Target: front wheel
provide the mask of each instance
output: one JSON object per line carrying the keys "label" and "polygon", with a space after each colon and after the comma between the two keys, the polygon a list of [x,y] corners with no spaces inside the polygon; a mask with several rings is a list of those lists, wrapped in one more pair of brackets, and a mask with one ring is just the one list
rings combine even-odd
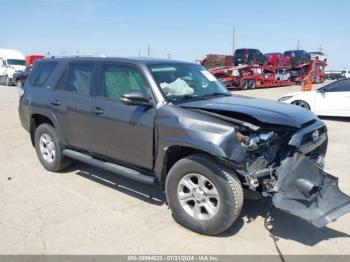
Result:
{"label": "front wheel", "polygon": [[11,85],[11,81],[9,77],[7,76],[6,75],[4,82],[5,86],[10,86]]}
{"label": "front wheel", "polygon": [[189,229],[202,234],[215,235],[222,233],[231,226],[240,214],[243,203],[243,190],[239,180],[233,170],[228,169],[211,158],[203,155],[192,155],[178,161],[170,170],[167,177],[165,189],[167,201],[175,220],[182,225]]}
{"label": "front wheel", "polygon": [[295,100],[297,101],[293,101],[292,104],[295,105],[299,106],[306,109],[310,110],[310,106],[309,105],[306,101],[300,100]]}

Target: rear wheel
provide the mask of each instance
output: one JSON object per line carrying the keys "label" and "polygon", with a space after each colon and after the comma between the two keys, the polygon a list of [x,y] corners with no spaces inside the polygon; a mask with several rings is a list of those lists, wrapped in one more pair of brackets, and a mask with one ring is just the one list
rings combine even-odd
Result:
{"label": "rear wheel", "polygon": [[19,89],[22,89],[23,86],[22,81],[18,80],[16,83],[16,87]]}
{"label": "rear wheel", "polygon": [[239,180],[233,171],[219,164],[215,161],[208,157],[203,155],[193,155],[178,161],[170,170],[167,177],[165,190],[168,204],[176,221],[187,228],[196,232],[209,235],[216,235],[223,232],[231,226],[240,214],[243,203],[243,191]]}
{"label": "rear wheel", "polygon": [[256,87],[256,81],[254,79],[250,79],[252,80],[249,80],[248,85],[248,89],[255,89]]}
{"label": "rear wheel", "polygon": [[306,101],[300,100],[295,100],[297,101],[293,101],[292,104],[295,105],[299,106],[306,109],[310,110],[310,106],[309,105]]}
{"label": "rear wheel", "polygon": [[40,161],[44,168],[50,171],[57,172],[62,170],[68,167],[71,163],[71,159],[70,159],[62,155],[63,146],[57,136],[56,131],[54,127],[48,124],[42,124],[36,129],[35,134],[35,147],[37,155]]}
{"label": "rear wheel", "polygon": [[249,86],[249,80],[243,80],[241,83],[240,88],[243,90],[247,90]]}

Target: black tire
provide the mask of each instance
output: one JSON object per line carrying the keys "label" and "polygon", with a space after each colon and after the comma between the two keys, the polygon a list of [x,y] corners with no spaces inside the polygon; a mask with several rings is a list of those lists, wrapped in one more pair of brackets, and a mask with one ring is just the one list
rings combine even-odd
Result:
{"label": "black tire", "polygon": [[[189,156],[178,161],[169,171],[166,181],[165,189],[167,202],[172,212],[174,219],[183,226],[191,230],[202,234],[211,235],[216,235],[221,233],[228,229],[235,221],[238,217],[241,211],[244,199],[243,194],[243,190],[240,182],[233,170],[229,169],[210,158],[204,155],[197,154]],[[199,174],[210,180],[215,187],[220,198],[220,202],[217,209],[217,213],[209,219],[203,220],[191,216],[184,208],[181,204],[178,198],[178,189],[179,183],[183,177],[191,173]]]}
{"label": "black tire", "polygon": [[310,106],[306,101],[302,100],[295,100],[297,101],[293,101],[291,104],[298,106],[299,106],[308,110],[312,109],[310,107]]}
{"label": "black tire", "polygon": [[252,80],[249,80],[248,85],[248,89],[255,89],[256,87],[256,81],[254,79],[250,79]]}
{"label": "black tire", "polygon": [[11,84],[10,78],[7,76],[6,75],[4,82],[5,86],[10,86]]}
{"label": "black tire", "polygon": [[[68,157],[63,156],[62,152],[64,148],[64,147],[60,140],[58,139],[57,134],[55,129],[52,125],[48,124],[42,124],[36,129],[35,134],[35,146],[36,152],[40,162],[46,170],[54,172],[58,172],[63,170],[68,167],[71,163],[71,159],[67,158]],[[50,163],[46,159],[45,161],[43,154],[41,153],[40,146],[40,139],[43,134],[46,134],[50,136],[54,145],[55,155],[55,156]]]}
{"label": "black tire", "polygon": [[247,90],[249,86],[249,80],[243,80],[240,86],[240,89],[245,90]]}
{"label": "black tire", "polygon": [[16,87],[19,89],[22,89],[23,87],[23,85],[22,81],[18,80],[16,83]]}

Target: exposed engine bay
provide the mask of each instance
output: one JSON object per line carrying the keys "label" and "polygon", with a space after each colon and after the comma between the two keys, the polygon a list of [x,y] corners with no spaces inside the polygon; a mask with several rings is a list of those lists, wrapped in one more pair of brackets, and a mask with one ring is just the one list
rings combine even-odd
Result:
{"label": "exposed engine bay", "polygon": [[288,140],[291,138],[287,131],[283,130],[279,130],[279,132],[269,130],[265,130],[254,134],[244,135],[240,132],[237,132],[236,138],[247,151],[248,155],[243,173],[246,179],[245,183],[249,188],[250,190],[255,191],[258,189],[265,195],[272,188],[275,181],[276,181],[275,172],[277,167],[282,159],[286,158],[289,154],[293,153],[293,148],[288,147]]}

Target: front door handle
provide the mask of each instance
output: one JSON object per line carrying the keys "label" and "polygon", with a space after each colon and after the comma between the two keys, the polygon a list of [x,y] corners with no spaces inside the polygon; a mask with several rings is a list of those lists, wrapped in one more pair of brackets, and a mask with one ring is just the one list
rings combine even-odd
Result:
{"label": "front door handle", "polygon": [[91,112],[96,115],[100,115],[104,113],[102,112],[104,112],[102,108],[98,107],[94,108]]}
{"label": "front door handle", "polygon": [[53,100],[55,101],[51,101],[51,105],[57,106],[61,105],[61,101],[57,99]]}

